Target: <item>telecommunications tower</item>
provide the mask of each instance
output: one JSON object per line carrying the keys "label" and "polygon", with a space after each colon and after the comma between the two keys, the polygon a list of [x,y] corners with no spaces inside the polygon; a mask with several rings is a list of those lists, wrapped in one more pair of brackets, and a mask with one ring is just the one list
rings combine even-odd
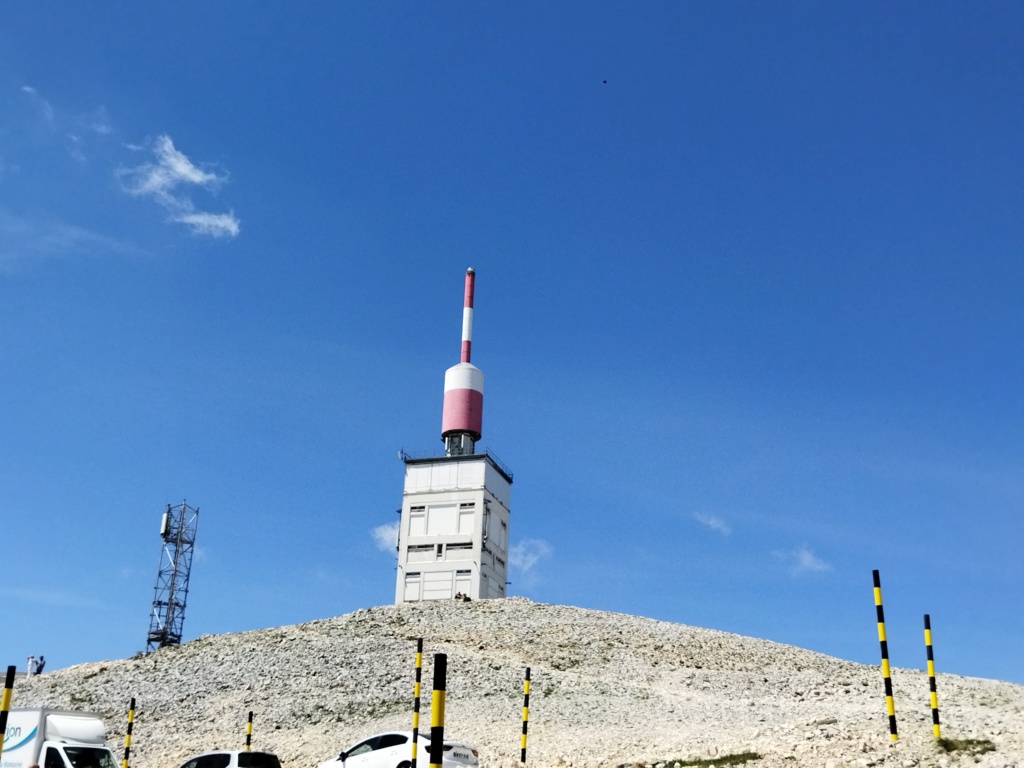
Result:
{"label": "telecommunications tower", "polygon": [[196,534],[199,509],[190,507],[183,501],[179,507],[168,504],[162,517],[160,531],[162,542],[161,551],[147,641],[147,651],[166,646],[179,645],[181,640],[192,558]]}
{"label": "telecommunications tower", "polygon": [[447,370],[445,376],[441,433],[444,455],[417,459],[401,451],[406,470],[399,533],[395,603],[451,598],[461,594],[470,599],[499,598],[506,595],[506,583],[511,472],[489,451],[476,452],[482,429],[483,372],[470,363],[475,274],[472,267],[465,273],[460,362]]}

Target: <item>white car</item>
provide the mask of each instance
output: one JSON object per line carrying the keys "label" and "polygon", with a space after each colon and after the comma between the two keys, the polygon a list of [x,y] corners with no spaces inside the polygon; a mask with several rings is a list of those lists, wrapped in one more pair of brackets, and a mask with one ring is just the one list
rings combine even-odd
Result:
{"label": "white car", "polygon": [[271,753],[255,751],[225,750],[213,750],[191,757],[182,764],[179,768],[281,768],[281,764],[277,756]]}
{"label": "white car", "polygon": [[[341,752],[336,758],[320,763],[319,768],[411,768],[412,731],[380,733],[358,742]],[[478,751],[469,743],[446,740],[443,745],[442,764],[445,768],[462,768],[478,766]],[[427,768],[430,764],[430,733],[418,732],[417,743],[417,768]]]}

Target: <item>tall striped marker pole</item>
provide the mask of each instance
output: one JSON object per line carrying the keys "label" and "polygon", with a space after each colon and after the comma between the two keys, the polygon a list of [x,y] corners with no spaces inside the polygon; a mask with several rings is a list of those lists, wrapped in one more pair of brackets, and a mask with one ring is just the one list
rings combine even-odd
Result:
{"label": "tall striped marker pole", "polygon": [[881,667],[884,683],[886,706],[891,740],[895,742],[898,738],[892,686],[887,642],[886,637],[879,571],[873,569],[874,599],[876,609],[878,633],[881,651]]}
{"label": "tall striped marker pole", "polygon": [[929,679],[930,703],[932,714],[932,725],[933,734],[936,739],[940,738],[940,724],[937,697],[937,689],[934,664],[930,619],[929,614],[924,614],[924,634],[927,656],[927,672]]}
{"label": "tall striped marker pole", "polygon": [[527,746],[528,719],[530,684],[530,669],[528,666],[525,670],[523,692],[524,690],[524,701],[522,709],[521,757],[520,762],[526,764]]}
{"label": "tall striped marker pole", "polygon": [[132,697],[129,705],[127,729],[125,734],[123,759],[121,764],[122,768],[128,768],[129,762],[131,742],[136,704],[136,699]]}
{"label": "tall striped marker pole", "polygon": [[446,654],[439,653],[434,655],[433,686],[431,706],[430,761],[431,768],[442,768],[444,740],[444,718],[446,686],[447,658]]}
{"label": "tall striped marker pole", "polygon": [[413,691],[414,695],[412,725],[411,768],[416,768],[417,764],[418,735],[419,727],[422,665],[422,658],[423,638],[417,639],[417,648],[415,658],[415,679]]}
{"label": "tall striped marker pole", "polygon": [[252,731],[254,712],[249,710],[246,728],[246,736],[244,748],[245,751],[251,751],[251,745]]}
{"label": "tall striped marker pole", "polygon": [[7,667],[5,682],[3,691],[0,697],[0,754],[2,756],[4,740],[7,730],[7,725],[8,715],[16,670],[15,666],[12,665]]}

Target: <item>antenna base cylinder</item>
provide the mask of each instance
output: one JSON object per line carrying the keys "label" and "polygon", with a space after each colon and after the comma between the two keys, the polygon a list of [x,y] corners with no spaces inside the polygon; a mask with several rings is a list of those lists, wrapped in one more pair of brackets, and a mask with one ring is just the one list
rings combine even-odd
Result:
{"label": "antenna base cylinder", "polygon": [[480,439],[482,427],[483,395],[483,372],[470,363],[460,363],[446,370],[445,379],[441,434],[443,439],[454,433],[465,433],[475,441]]}

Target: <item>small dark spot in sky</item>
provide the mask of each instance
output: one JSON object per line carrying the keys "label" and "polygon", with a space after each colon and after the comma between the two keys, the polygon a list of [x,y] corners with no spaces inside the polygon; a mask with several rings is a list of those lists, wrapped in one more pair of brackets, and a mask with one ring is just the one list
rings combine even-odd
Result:
{"label": "small dark spot in sky", "polygon": [[603,80],[603,83],[606,84],[607,84],[608,81],[607,80]]}

